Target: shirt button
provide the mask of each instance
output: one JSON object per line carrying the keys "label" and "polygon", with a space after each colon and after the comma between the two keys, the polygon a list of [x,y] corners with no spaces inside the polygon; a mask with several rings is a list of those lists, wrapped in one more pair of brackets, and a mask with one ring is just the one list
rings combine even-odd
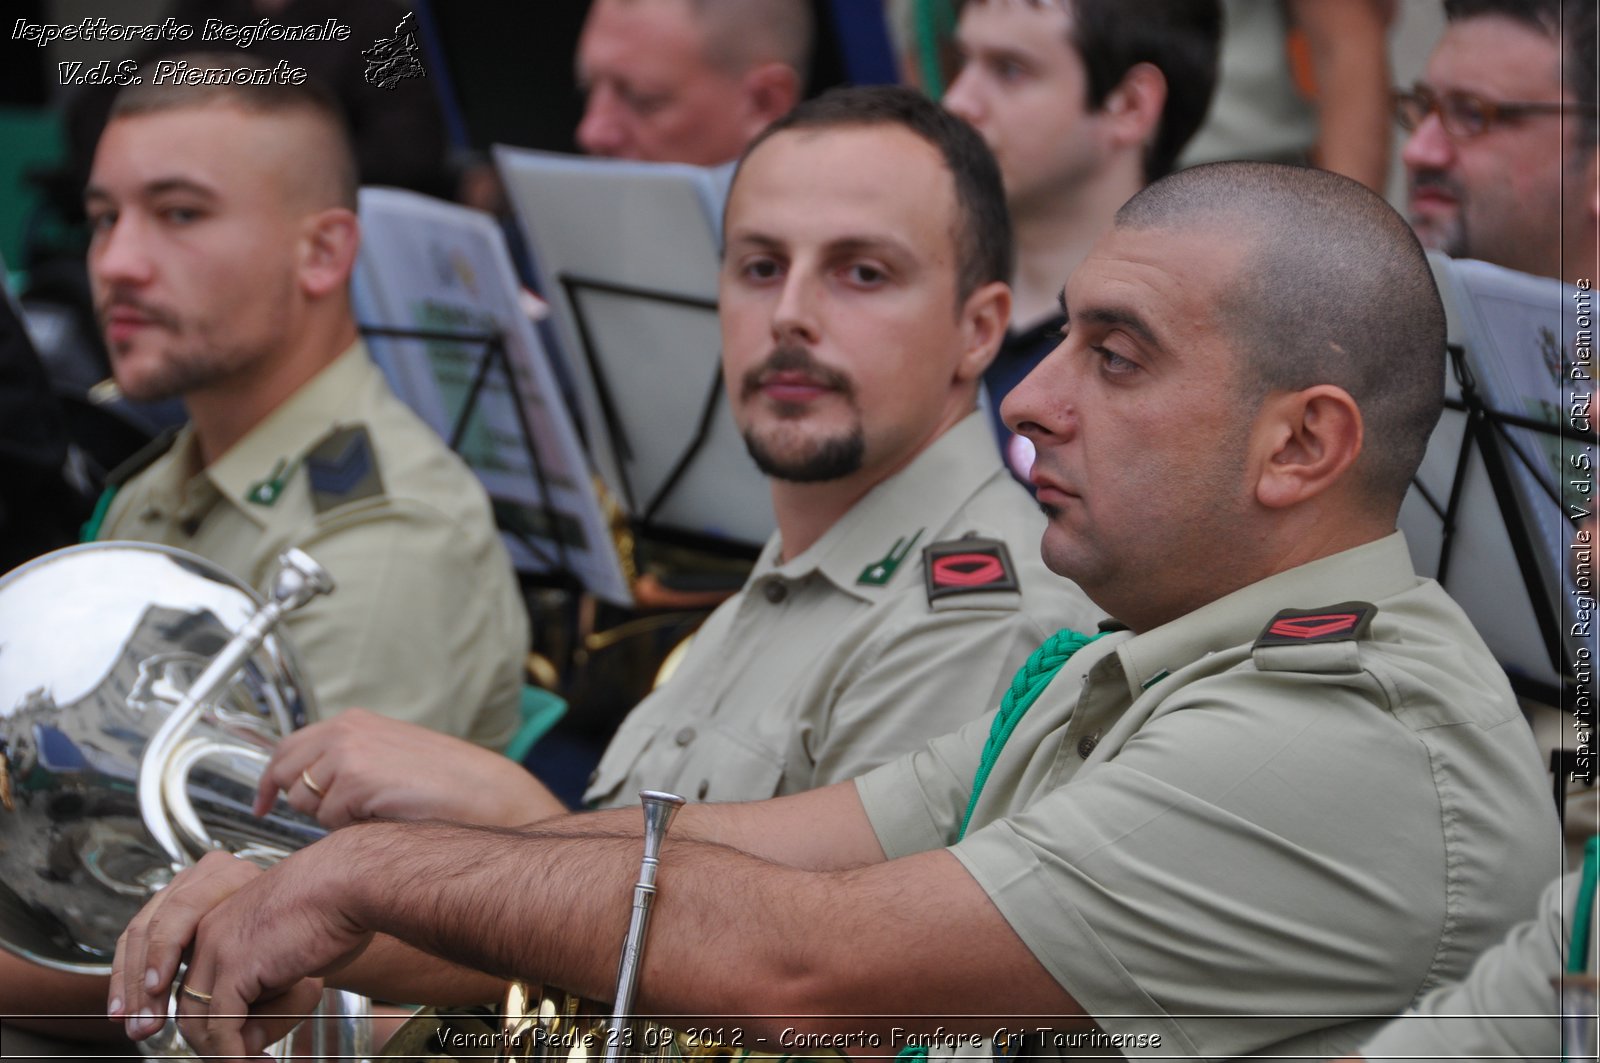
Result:
{"label": "shirt button", "polygon": [[709,779],[704,779],[700,784],[697,791],[697,800],[704,800],[709,792]]}
{"label": "shirt button", "polygon": [[1087,759],[1092,753],[1098,744],[1099,734],[1092,734],[1081,738],[1077,746],[1077,752],[1081,759]]}
{"label": "shirt button", "polygon": [[675,743],[680,746],[685,746],[689,744],[695,736],[695,732],[694,728],[686,726],[679,730],[674,737]]}
{"label": "shirt button", "polygon": [[774,580],[765,584],[764,589],[765,598],[771,603],[776,604],[783,602],[788,593],[786,584],[782,581]]}

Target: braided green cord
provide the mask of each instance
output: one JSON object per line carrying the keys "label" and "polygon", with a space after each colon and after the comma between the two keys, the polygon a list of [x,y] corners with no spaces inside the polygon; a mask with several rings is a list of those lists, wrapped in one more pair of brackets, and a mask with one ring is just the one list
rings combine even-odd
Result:
{"label": "braided green cord", "polygon": [[1023,716],[1070,658],[1079,650],[1104,634],[1087,635],[1064,628],[1052,636],[1031,655],[1014,677],[995,718],[976,773],[972,792],[957,840],[964,838],[980,796],[1001,751]]}
{"label": "braided green cord", "polygon": [[[1023,716],[1070,658],[1079,650],[1104,634],[1087,635],[1063,628],[1034,651],[1014,677],[991,727],[974,780],[973,789],[957,840],[964,838],[981,793],[1001,751]],[[896,1054],[897,1063],[910,1063],[928,1058],[928,1047],[920,1045],[907,1045]]]}
{"label": "braided green cord", "polygon": [[1597,881],[1600,876],[1600,834],[1588,839],[1585,845],[1583,866],[1565,970],[1570,974],[1582,974],[1587,966],[1590,927],[1593,919]]}
{"label": "braided green cord", "polygon": [[80,532],[80,542],[93,542],[98,538],[107,513],[113,500],[117,493],[117,487],[108,487],[102,493],[89,520],[84,524]]}

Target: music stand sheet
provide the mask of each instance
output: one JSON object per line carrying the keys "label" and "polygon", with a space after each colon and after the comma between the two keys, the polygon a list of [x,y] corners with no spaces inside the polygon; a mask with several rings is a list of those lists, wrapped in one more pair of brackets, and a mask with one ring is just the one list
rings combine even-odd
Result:
{"label": "music stand sheet", "polygon": [[[1576,530],[1565,514],[1570,483],[1564,450],[1564,394],[1574,354],[1569,330],[1564,328],[1574,290],[1558,280],[1536,277],[1481,262],[1430,255],[1450,319],[1450,341],[1461,345],[1480,398],[1490,410],[1548,423],[1547,431],[1510,425],[1504,430],[1527,461],[1503,445],[1512,485],[1542,578],[1537,592],[1546,595],[1570,643],[1569,618],[1577,614],[1577,591],[1563,564]],[[1561,677],[1551,664],[1546,632],[1541,631],[1480,451],[1470,448],[1445,587],[1467,612],[1497,658],[1509,670],[1560,688]],[[1417,476],[1441,505],[1448,499],[1460,458],[1467,414],[1446,408]],[[1399,520],[1421,573],[1436,574],[1443,542],[1443,522],[1412,490]],[[1459,400],[1462,391],[1452,371],[1447,378],[1446,396]]]}
{"label": "music stand sheet", "polygon": [[[414,193],[388,188],[363,188],[359,201],[363,240],[354,286],[357,314],[363,325],[467,333],[500,333],[513,372],[539,466],[525,441],[503,372],[490,373],[457,449],[488,491],[503,527],[513,521],[520,533],[504,535],[519,570],[538,573],[565,568],[596,596],[620,604],[631,604],[631,594],[596,492],[587,458],[544,349],[523,306],[520,287],[499,227],[486,214]],[[368,336],[368,345],[399,396],[447,439],[486,351],[482,342]]]}
{"label": "music stand sheet", "polygon": [[[577,383],[588,439],[603,479],[644,532],[660,529],[750,546],[763,543],[775,527],[768,486],[746,452],[720,385],[720,334],[715,307],[720,250],[719,224],[727,173],[698,167],[584,158],[497,146],[494,157],[537,264],[561,346]],[[707,432],[694,450],[703,417],[709,416]]]}

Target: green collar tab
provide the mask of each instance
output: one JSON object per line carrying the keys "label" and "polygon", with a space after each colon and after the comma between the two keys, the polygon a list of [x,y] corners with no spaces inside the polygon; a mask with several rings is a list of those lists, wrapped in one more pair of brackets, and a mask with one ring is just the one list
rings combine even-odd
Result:
{"label": "green collar tab", "polygon": [[858,576],[857,585],[885,586],[926,529],[920,527],[908,542],[904,537],[897,539],[889,551],[880,559],[867,565]]}
{"label": "green collar tab", "polygon": [[280,497],[286,482],[293,470],[293,465],[286,459],[280,458],[267,477],[251,485],[246,495],[247,501],[266,507],[272,507]]}

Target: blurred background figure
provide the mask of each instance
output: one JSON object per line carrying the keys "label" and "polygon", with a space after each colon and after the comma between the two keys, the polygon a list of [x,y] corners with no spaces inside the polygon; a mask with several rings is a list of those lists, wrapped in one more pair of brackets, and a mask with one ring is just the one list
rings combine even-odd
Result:
{"label": "blurred background figure", "polygon": [[1225,18],[1220,80],[1210,114],[1181,160],[1181,166],[1236,158],[1314,165],[1347,175],[1382,193],[1386,179],[1390,139],[1388,104],[1390,83],[1386,33],[1394,12],[1391,0],[1223,0]]}
{"label": "blurred background figure", "polygon": [[966,0],[961,6],[955,41],[961,67],[943,100],[947,108],[976,127],[999,161],[1016,238],[1011,327],[997,358],[985,374],[993,429],[1009,468],[1023,482],[1032,464],[1032,447],[1003,424],[998,413],[1001,400],[1059,341],[1062,322],[1058,299],[1062,283],[1111,224],[1115,212],[1138,190],[1172,170],[1176,157],[1204,117],[1216,78],[1221,15],[1214,0],[1166,0],[1134,6],[1112,0]]}
{"label": "blurred background figure", "polygon": [[1596,81],[1596,6],[1587,0],[1444,0],[1447,25],[1418,83],[1396,95],[1398,123],[1411,133],[1401,152],[1407,179],[1406,212],[1423,245],[1454,257],[1475,258],[1532,274],[1593,283],[1596,277],[1596,224],[1600,217],[1600,150],[1597,146]]}
{"label": "blurred background figure", "polygon": [[640,160],[715,165],[733,160],[759,131],[792,108],[803,95],[814,33],[810,9],[805,0],[594,0],[579,40],[575,64],[578,84],[586,97],[584,113],[575,133],[579,144],[588,154]]}

